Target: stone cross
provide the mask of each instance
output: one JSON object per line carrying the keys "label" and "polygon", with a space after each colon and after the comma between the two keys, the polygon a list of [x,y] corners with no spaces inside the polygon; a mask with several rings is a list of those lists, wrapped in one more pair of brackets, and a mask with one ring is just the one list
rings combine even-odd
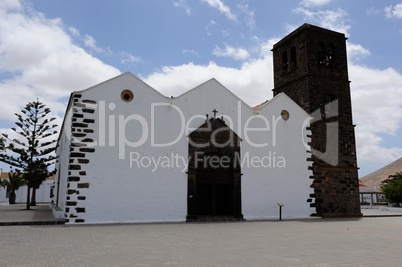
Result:
{"label": "stone cross", "polygon": [[216,117],[216,113],[218,113],[218,112],[215,108],[212,112],[214,113],[214,119]]}

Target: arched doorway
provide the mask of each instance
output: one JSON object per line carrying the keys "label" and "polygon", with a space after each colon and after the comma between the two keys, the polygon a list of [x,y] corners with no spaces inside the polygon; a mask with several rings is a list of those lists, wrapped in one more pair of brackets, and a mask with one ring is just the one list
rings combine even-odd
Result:
{"label": "arched doorway", "polygon": [[241,180],[240,157],[240,139],[225,123],[222,119],[213,118],[207,121],[189,135],[189,162],[188,173],[187,220],[189,221],[212,218],[220,220],[235,219],[239,219],[243,218],[241,210]]}

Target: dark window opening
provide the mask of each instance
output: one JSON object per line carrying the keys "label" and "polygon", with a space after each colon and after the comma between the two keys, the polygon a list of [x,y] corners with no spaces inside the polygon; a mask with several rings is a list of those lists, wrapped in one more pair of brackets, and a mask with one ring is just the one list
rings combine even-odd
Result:
{"label": "dark window opening", "polygon": [[328,46],[327,51],[328,66],[332,66],[334,62],[334,48],[332,46]]}
{"label": "dark window opening", "polygon": [[324,64],[325,56],[325,48],[324,44],[320,43],[318,45],[318,60],[320,65],[323,65]]}
{"label": "dark window opening", "polygon": [[297,62],[296,51],[296,47],[294,46],[292,46],[290,51],[291,63],[291,68],[294,69],[297,67]]}
{"label": "dark window opening", "polygon": [[288,72],[288,58],[287,51],[284,51],[282,54],[282,69],[284,73]]}
{"label": "dark window opening", "polygon": [[319,63],[320,65],[329,66],[333,66],[334,64],[334,50],[333,46],[325,46],[324,44],[320,43],[318,45],[318,57]]}
{"label": "dark window opening", "polygon": [[327,104],[332,102],[336,100],[337,98],[336,94],[326,94],[325,96],[324,103]]}

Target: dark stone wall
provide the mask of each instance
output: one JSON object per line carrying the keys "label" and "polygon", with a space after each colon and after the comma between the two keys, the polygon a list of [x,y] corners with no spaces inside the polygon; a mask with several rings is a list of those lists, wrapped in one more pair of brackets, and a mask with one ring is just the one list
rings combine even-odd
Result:
{"label": "dark stone wall", "polygon": [[85,206],[85,200],[87,199],[86,190],[90,188],[90,184],[87,180],[88,174],[88,165],[90,162],[88,155],[95,153],[95,148],[92,146],[95,123],[94,112],[96,108],[96,101],[87,99],[82,99],[82,94],[74,94],[72,97],[72,106],[71,131],[68,178],[67,191],[67,199],[65,213],[65,218],[66,222],[75,223],[83,223],[86,221],[83,217],[86,211]]}
{"label": "dark stone wall", "polygon": [[[314,190],[315,202],[310,205],[316,208],[316,214],[325,217],[338,217],[345,216],[350,217],[361,216],[359,198],[359,189],[354,127],[352,119],[352,109],[348,74],[345,35],[310,25],[305,24],[277,43],[273,48],[274,68],[274,95],[284,92],[310,114],[314,114],[314,118],[309,128],[312,132],[310,145],[312,149],[324,153],[329,149],[327,143],[327,134],[334,134],[333,130],[327,133],[330,125],[334,126],[338,135],[338,144],[337,151],[330,155],[332,159],[338,160],[337,164],[330,164],[313,154],[309,160],[313,162],[311,169],[313,173],[311,186]],[[296,55],[291,58],[292,48]],[[337,104],[331,107],[326,104],[333,103]]]}

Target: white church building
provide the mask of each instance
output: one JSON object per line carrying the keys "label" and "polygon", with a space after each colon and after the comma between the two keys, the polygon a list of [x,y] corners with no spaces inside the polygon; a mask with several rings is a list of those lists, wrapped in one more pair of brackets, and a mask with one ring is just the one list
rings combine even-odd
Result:
{"label": "white church building", "polygon": [[84,223],[179,222],[199,220],[241,220],[278,219],[280,204],[282,209],[282,218],[307,218],[316,210],[310,207],[312,190],[310,151],[308,145],[310,132],[307,128],[310,118],[308,114],[284,93],[280,93],[270,100],[254,108],[250,107],[216,80],[212,79],[177,97],[166,97],[130,73],[125,73],[90,88],[72,93],[68,105],[57,147],[58,158],[53,203],[54,211],[65,218],[67,224]]}
{"label": "white church building", "polygon": [[[84,223],[164,222],[177,222],[207,220],[245,220],[278,219],[281,211],[282,218],[306,218],[312,215],[324,217],[361,217],[357,160],[347,61],[346,38],[343,34],[305,23],[273,46],[274,83],[273,98],[254,108],[249,106],[216,80],[212,79],[176,97],[166,97],[130,73],[125,73],[85,90],[73,92],[70,97],[58,142],[54,195],[52,202],[54,214],[65,219],[67,224]],[[254,88],[248,88],[251,95]]]}

